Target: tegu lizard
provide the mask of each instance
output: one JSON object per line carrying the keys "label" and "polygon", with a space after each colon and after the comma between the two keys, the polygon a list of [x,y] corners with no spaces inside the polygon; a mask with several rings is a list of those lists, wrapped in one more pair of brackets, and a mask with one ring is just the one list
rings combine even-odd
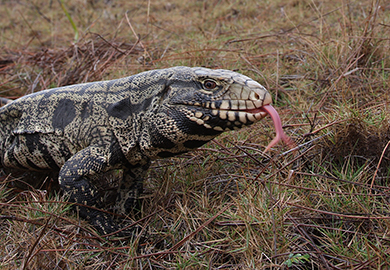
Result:
{"label": "tegu lizard", "polygon": [[111,216],[96,209],[103,205],[96,187],[90,182],[91,178],[117,168],[123,170],[123,177],[118,188],[116,202],[116,211],[121,214],[126,214],[131,210],[137,198],[142,192],[143,180],[152,160],[174,156],[197,148],[211,140],[223,132],[237,129],[254,124],[269,113],[272,117],[276,126],[277,136],[267,148],[273,146],[281,138],[287,140],[281,128],[279,116],[270,104],[272,100],[269,92],[260,84],[248,77],[229,70],[214,70],[198,67],[175,67],[164,69],[147,71],[133,76],[113,80],[88,83],[50,89],[24,96],[0,108],[0,157],[1,165],[5,170],[9,169],[57,172],[60,187],[68,197],[69,202],[77,204],[80,216],[90,221],[102,235],[116,231],[118,227]]}

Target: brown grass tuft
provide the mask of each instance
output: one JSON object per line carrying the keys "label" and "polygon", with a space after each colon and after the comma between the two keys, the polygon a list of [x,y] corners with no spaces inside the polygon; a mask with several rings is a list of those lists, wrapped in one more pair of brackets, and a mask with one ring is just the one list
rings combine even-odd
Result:
{"label": "brown grass tuft", "polygon": [[379,127],[372,124],[369,124],[361,118],[356,117],[348,120],[348,121],[341,124],[334,125],[331,130],[332,134],[321,142],[322,160],[325,160],[331,164],[344,164],[346,159],[354,160],[356,166],[362,166],[365,164],[372,164],[374,167],[380,160],[383,153],[384,155],[383,161],[381,159],[380,167],[382,174],[387,174],[390,163],[390,149],[385,149],[386,145],[390,140],[390,128],[388,119],[383,119],[383,121]]}
{"label": "brown grass tuft", "polygon": [[[19,86],[17,93],[12,92],[7,95],[21,95],[45,89],[86,82],[101,80],[110,73],[110,68],[123,58],[139,55],[143,50],[136,44],[112,40],[108,41],[99,35],[90,35],[92,38],[85,37],[77,43],[65,48],[56,48],[42,47],[35,51],[27,50],[6,50],[2,56],[0,73],[7,81],[1,86],[6,89]],[[29,72],[28,77],[21,77],[20,72]],[[26,92],[18,92],[24,88]],[[10,90],[3,90],[4,93]]]}

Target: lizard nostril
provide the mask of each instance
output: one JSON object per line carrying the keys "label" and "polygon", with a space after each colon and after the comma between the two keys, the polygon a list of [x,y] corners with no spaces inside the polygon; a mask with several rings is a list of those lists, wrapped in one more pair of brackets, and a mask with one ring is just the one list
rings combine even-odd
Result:
{"label": "lizard nostril", "polygon": [[255,93],[254,98],[255,96],[255,99],[259,100],[260,98],[259,94]]}

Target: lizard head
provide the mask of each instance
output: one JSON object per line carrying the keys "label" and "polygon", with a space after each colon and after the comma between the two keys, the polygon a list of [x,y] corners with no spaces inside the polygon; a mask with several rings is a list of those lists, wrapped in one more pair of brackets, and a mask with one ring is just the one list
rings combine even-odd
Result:
{"label": "lizard head", "polygon": [[[176,94],[169,99],[169,105],[176,107],[188,120],[197,125],[192,125],[199,133],[199,128],[204,128],[210,131],[221,132],[240,128],[244,126],[250,125],[260,120],[268,114],[261,107],[271,104],[272,100],[270,93],[260,84],[248,77],[232,71],[226,70],[214,70],[203,68],[192,68],[194,75],[189,87],[181,86],[180,90],[178,89]],[[175,88],[175,82],[170,86]]]}
{"label": "lizard head", "polygon": [[[262,108],[272,103],[271,94],[261,85],[247,76],[228,70],[214,70],[197,67],[193,68],[183,67],[171,68],[166,78],[164,91],[160,92],[160,100],[158,109],[151,114],[152,121],[149,125],[148,137],[151,144],[148,145],[149,153],[159,152],[151,156],[165,157],[172,156],[199,147],[225,131],[238,129],[252,124],[264,118],[268,113]],[[150,145],[156,151],[150,151]]]}

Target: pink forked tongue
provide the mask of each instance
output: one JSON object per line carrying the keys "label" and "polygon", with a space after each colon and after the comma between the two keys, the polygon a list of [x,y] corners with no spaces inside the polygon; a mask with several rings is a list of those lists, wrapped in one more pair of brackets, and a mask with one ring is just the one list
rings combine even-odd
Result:
{"label": "pink forked tongue", "polygon": [[270,115],[273,121],[275,128],[276,133],[276,137],[270,142],[264,151],[264,153],[266,152],[275,145],[281,140],[291,149],[295,147],[296,145],[292,140],[292,139],[287,136],[284,132],[282,128],[281,120],[276,110],[270,105],[266,105],[261,108],[261,109],[266,112]]}

